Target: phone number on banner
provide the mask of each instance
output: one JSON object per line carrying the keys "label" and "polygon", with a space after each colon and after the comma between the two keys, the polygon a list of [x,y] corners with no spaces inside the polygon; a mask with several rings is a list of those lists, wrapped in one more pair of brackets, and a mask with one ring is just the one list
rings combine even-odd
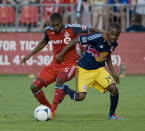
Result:
{"label": "phone number on banner", "polygon": [[[40,65],[38,66],[46,65],[50,64],[52,60],[52,57],[48,55],[42,56],[44,55],[37,55],[39,56],[32,57],[28,60],[26,61],[25,65],[29,65],[27,66],[36,65]],[[4,55],[0,55],[0,66],[6,66],[13,65],[14,64],[20,66],[18,65],[23,65],[25,64],[22,64],[22,58],[25,56],[17,55],[12,58],[9,58],[12,56]]]}

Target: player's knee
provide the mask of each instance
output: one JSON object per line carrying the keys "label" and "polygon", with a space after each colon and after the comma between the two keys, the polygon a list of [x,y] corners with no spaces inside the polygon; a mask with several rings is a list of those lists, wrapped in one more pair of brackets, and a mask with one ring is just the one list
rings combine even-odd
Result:
{"label": "player's knee", "polygon": [[62,73],[59,73],[56,79],[56,86],[62,86],[64,82],[66,82],[68,79],[68,77],[66,73],[64,72],[60,72]]}
{"label": "player's knee", "polygon": [[111,84],[108,88],[107,86],[107,90],[111,93],[115,95],[118,94],[118,89],[116,85],[115,84]]}
{"label": "player's knee", "polygon": [[32,93],[36,94],[34,93],[36,93],[40,91],[42,89],[36,85],[33,84],[30,86]]}
{"label": "player's knee", "polygon": [[86,95],[86,93],[77,93],[76,96],[76,101],[83,101],[85,99]]}
{"label": "player's knee", "polygon": [[59,77],[57,77],[56,80],[56,87],[61,86],[63,86],[64,81]]}
{"label": "player's knee", "polygon": [[34,94],[39,92],[41,89],[41,88],[45,86],[45,85],[41,80],[36,78],[33,82],[30,87],[32,92],[34,93]]}

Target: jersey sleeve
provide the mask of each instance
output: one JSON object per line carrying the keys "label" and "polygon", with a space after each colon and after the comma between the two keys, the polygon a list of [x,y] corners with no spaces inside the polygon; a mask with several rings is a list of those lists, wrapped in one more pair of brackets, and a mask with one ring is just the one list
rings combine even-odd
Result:
{"label": "jersey sleeve", "polygon": [[47,34],[47,30],[45,30],[44,34],[43,41],[48,42],[49,40],[49,38]]}
{"label": "jersey sleeve", "polygon": [[101,35],[103,34],[93,34],[89,35],[84,35],[79,37],[79,40],[80,44],[84,45],[87,44],[92,44],[96,43],[100,41],[100,38],[104,37]]}

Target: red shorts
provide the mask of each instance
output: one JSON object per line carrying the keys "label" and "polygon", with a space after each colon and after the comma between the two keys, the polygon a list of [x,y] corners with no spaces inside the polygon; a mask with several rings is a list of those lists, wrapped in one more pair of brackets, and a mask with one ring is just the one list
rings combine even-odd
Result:
{"label": "red shorts", "polygon": [[37,80],[41,81],[42,82],[41,84],[43,83],[44,86],[46,86],[51,83],[55,82],[57,77],[60,77],[64,82],[69,80],[73,78],[75,76],[76,66],[75,64],[51,64],[43,68],[40,72],[41,73],[38,73],[37,77],[34,81],[35,84]]}

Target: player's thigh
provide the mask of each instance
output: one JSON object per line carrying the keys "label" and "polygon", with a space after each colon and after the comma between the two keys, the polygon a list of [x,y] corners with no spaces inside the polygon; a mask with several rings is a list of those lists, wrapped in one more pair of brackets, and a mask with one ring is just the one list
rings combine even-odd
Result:
{"label": "player's thigh", "polygon": [[86,70],[80,67],[77,67],[76,74],[76,88],[77,92],[87,92],[87,91],[91,86],[92,88],[93,83],[95,79],[95,77],[92,77],[96,74],[93,74],[93,72]]}
{"label": "player's thigh", "polygon": [[56,79],[56,75],[57,77],[55,70],[52,65],[47,65],[49,66],[44,67],[38,74],[36,78],[37,79],[41,80],[41,82],[43,82],[45,86],[46,86],[51,83],[53,83]]}
{"label": "player's thigh", "polygon": [[63,82],[68,81],[74,77],[76,72],[76,65],[66,65],[62,67],[57,69],[58,71],[58,73],[57,78],[61,79]]}
{"label": "player's thigh", "polygon": [[96,82],[94,82],[92,86],[94,88],[98,90],[99,92],[104,93],[108,91],[108,90],[100,85]]}
{"label": "player's thigh", "polygon": [[110,85],[115,83],[114,78],[109,74],[105,68],[99,68],[98,72],[99,72],[96,77],[96,82],[98,86],[97,86],[95,87],[97,90],[97,87],[99,88],[98,89],[100,88],[105,89]]}

